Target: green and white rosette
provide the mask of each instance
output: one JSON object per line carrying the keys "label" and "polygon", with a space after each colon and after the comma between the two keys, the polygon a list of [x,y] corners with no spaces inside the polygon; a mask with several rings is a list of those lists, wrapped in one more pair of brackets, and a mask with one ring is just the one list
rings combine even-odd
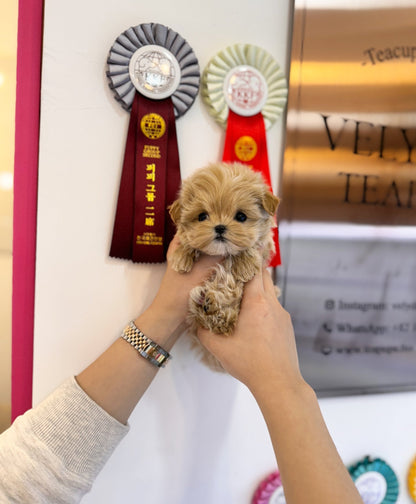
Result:
{"label": "green and white rosette", "polygon": [[218,53],[210,60],[203,73],[201,81],[201,95],[210,113],[221,126],[226,127],[229,109],[243,116],[249,116],[261,111],[264,118],[266,129],[270,128],[283,112],[287,99],[287,81],[281,68],[274,58],[262,48],[249,44],[236,44],[230,46]]}
{"label": "green and white rosette", "polygon": [[364,504],[393,504],[397,502],[399,491],[399,483],[396,475],[392,468],[383,460],[378,458],[373,460],[367,456],[356,464],[348,468],[350,474],[363,500]]}
{"label": "green and white rosette", "polygon": [[[201,80],[201,94],[210,114],[225,130],[225,136],[222,161],[228,163],[239,162],[247,165],[255,171],[260,172],[272,191],[272,184],[269,166],[266,132],[283,113],[287,99],[287,82],[283,71],[270,54],[261,48],[250,44],[236,44],[226,48],[215,55],[209,62],[204,70]],[[269,263],[270,267],[281,266],[281,259],[277,225],[273,230],[273,239],[276,251]]]}

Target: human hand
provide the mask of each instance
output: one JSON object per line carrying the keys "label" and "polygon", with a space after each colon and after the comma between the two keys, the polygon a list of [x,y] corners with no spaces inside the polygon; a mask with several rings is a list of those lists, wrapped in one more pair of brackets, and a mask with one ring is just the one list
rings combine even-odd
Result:
{"label": "human hand", "polygon": [[303,381],[299,368],[298,359],[293,328],[290,315],[283,308],[276,297],[274,286],[269,273],[264,269],[257,274],[245,286],[239,317],[234,333],[230,336],[217,335],[203,329],[198,330],[198,336],[202,344],[218,359],[225,370],[245,384],[251,389],[254,395],[263,387],[266,382],[272,380],[282,385],[291,386]]}
{"label": "human hand", "polygon": [[166,334],[168,327],[171,334],[183,325],[187,316],[189,296],[191,290],[208,278],[212,270],[222,258],[218,256],[201,255],[194,264],[190,272],[186,273],[179,273],[172,268],[172,256],[179,244],[179,240],[177,234],[173,239],[167,251],[167,267],[160,286],[155,298],[149,307],[137,320],[139,327],[146,333],[145,328],[150,327],[152,332],[159,331],[159,327],[162,334]]}

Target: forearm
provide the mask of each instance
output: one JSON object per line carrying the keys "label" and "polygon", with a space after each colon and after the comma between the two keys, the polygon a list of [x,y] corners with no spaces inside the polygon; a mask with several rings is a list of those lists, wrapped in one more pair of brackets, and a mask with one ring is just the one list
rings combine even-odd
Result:
{"label": "forearm", "polygon": [[265,385],[261,392],[255,394],[267,424],[281,475],[287,502],[291,504],[303,504],[306,499],[309,504],[363,504],[360,496],[337,451],[324,422],[315,393],[306,383],[302,382],[280,394],[273,393],[277,389],[273,384]]}
{"label": "forearm", "polygon": [[[122,423],[126,423],[129,416],[159,370],[143,357],[127,342],[119,338],[113,345],[85,370],[77,376],[77,381],[87,394],[111,415]],[[183,330],[186,317],[190,289],[200,284],[210,275],[212,269],[217,263],[219,258],[212,256],[203,256],[194,265],[189,273],[183,274],[174,271],[170,265],[173,251],[178,242],[176,237],[172,242],[167,254],[168,262],[167,268],[157,295],[148,309],[135,320],[136,326],[149,338],[169,352]]]}
{"label": "forearm", "polygon": [[[120,422],[125,424],[134,408],[143,395],[158,372],[158,368],[144,358],[125,340],[118,338],[105,352],[80,374],[76,378],[82,389],[98,404],[106,411]],[[136,326],[147,336],[169,352],[177,339],[180,332],[180,322],[173,317],[167,316],[150,308],[135,320]]]}
{"label": "forearm", "polygon": [[0,436],[0,502],[26,503],[37,504],[48,502],[77,503],[90,488],[97,475],[121,440],[128,433],[128,428],[118,422],[104,411],[82,391],[72,378],[66,381],[41,403],[36,407],[17,418],[11,427]]}

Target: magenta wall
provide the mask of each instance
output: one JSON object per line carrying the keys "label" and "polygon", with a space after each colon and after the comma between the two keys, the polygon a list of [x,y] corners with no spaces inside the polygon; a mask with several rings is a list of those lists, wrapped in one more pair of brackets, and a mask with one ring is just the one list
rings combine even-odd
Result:
{"label": "magenta wall", "polygon": [[43,0],[20,0],[18,24],[15,142],[13,232],[13,283],[12,306],[12,420],[32,406],[33,344],[35,271],[38,161],[41,64],[43,12]]}

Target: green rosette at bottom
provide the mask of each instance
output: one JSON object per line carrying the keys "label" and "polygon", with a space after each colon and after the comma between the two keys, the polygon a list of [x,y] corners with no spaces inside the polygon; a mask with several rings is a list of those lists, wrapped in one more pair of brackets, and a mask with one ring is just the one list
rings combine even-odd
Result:
{"label": "green rosette at bottom", "polygon": [[366,456],[365,458],[348,468],[350,474],[363,500],[364,504],[393,504],[397,502],[399,491],[399,484],[397,476],[391,467],[384,461],[378,458],[373,460]]}

